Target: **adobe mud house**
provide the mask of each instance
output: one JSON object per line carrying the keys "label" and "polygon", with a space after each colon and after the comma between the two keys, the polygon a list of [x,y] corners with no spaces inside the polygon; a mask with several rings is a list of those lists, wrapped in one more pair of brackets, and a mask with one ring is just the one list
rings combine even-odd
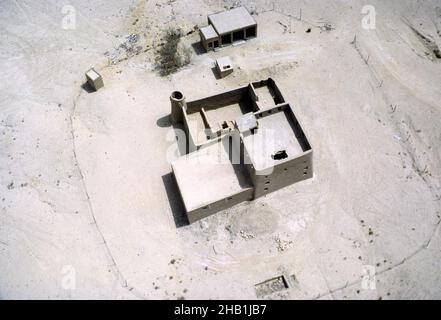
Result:
{"label": "adobe mud house", "polygon": [[185,96],[179,91],[173,92],[170,98],[171,104],[171,112],[170,119],[173,124],[181,124],[187,134],[189,153],[172,162],[172,168],[190,223],[244,201],[248,201],[313,176],[312,148],[291,106],[285,99],[274,81],[269,79],[251,83],[245,86],[202,99],[186,102]]}
{"label": "adobe mud house", "polygon": [[231,10],[213,14],[208,16],[208,23],[209,25],[200,29],[201,44],[205,49],[207,51],[214,50],[217,48],[232,44],[236,42],[247,40],[257,36],[257,23],[245,7],[238,7]]}

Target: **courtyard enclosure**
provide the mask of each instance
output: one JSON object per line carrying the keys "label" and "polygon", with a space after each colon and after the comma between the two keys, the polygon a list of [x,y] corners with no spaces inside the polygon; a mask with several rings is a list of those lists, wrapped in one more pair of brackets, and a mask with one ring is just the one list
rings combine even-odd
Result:
{"label": "courtyard enclosure", "polygon": [[180,119],[187,133],[191,152],[172,163],[173,172],[190,222],[194,222],[200,219],[241,202],[254,199],[299,181],[313,177],[312,162],[312,149],[299,122],[294,113],[290,104],[285,101],[275,82],[270,77],[269,79],[251,83],[245,86],[195,101],[177,104],[176,98],[183,99],[183,94],[174,92],[171,98],[171,119]]}

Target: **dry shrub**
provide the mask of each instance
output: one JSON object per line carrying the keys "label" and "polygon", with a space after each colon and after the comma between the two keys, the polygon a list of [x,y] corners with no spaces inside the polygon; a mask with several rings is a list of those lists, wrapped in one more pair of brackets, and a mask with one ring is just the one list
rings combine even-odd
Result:
{"label": "dry shrub", "polygon": [[191,59],[191,50],[187,47],[180,44],[182,34],[179,30],[172,28],[165,30],[164,43],[157,52],[156,61],[156,65],[159,72],[162,76],[166,76],[171,74],[175,72],[184,66],[190,63]]}

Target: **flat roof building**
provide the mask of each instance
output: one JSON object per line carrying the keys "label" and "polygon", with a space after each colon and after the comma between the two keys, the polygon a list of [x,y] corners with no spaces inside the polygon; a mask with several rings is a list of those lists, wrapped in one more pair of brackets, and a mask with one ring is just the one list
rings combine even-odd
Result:
{"label": "flat roof building", "polygon": [[268,79],[251,83],[245,86],[204,98],[187,102],[183,94],[178,91],[173,92],[171,98],[171,122],[182,125],[187,135],[189,150],[170,164],[190,223],[208,216],[220,210],[225,209],[244,201],[249,201],[299,181],[313,177],[312,148],[290,104],[284,98],[273,79]]}
{"label": "flat roof building", "polygon": [[245,7],[238,7],[227,11],[212,14],[208,16],[208,21],[209,25],[200,29],[201,41],[202,44],[207,51],[211,50],[240,41],[243,41],[257,36],[257,23]]}
{"label": "flat roof building", "polygon": [[231,9],[231,10],[213,14],[209,15],[208,18],[209,24],[211,24],[219,35],[230,33],[238,30],[242,30],[251,27],[256,26],[257,23],[247,10],[246,8],[242,7]]}
{"label": "flat roof building", "polygon": [[226,57],[222,57],[217,59],[216,62],[216,67],[220,78],[222,78],[232,73],[233,72],[233,68],[232,63],[229,57],[227,55]]}

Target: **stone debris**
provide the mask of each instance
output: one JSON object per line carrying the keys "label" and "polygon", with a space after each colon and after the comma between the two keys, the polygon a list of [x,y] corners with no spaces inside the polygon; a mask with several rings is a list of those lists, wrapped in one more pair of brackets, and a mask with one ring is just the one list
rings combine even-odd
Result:
{"label": "stone debris", "polygon": [[293,242],[290,240],[283,240],[279,237],[281,236],[276,236],[275,239],[277,246],[278,251],[282,252],[288,249],[292,246]]}
{"label": "stone debris", "polygon": [[139,44],[140,40],[140,34],[130,34],[125,37],[125,41],[120,44],[113,52],[106,52],[105,54],[110,60],[111,64],[116,64],[131,57],[135,56],[143,52],[143,47]]}
{"label": "stone debris", "polygon": [[255,238],[255,235],[251,233],[248,233],[243,230],[240,230],[240,236],[245,239],[251,239]]}

